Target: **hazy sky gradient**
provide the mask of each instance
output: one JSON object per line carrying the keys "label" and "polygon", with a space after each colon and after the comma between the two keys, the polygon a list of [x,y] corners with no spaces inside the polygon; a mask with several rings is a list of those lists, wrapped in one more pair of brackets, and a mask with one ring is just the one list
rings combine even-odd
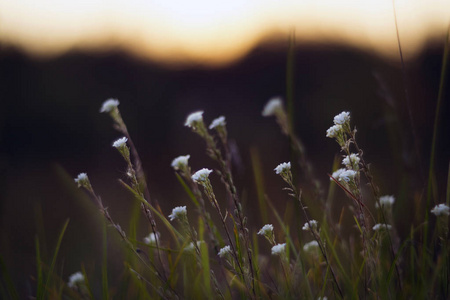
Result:
{"label": "hazy sky gradient", "polygon": [[[275,35],[287,37],[289,31],[295,29],[298,41],[311,41],[316,42],[337,41],[375,50],[392,57],[398,54],[392,0],[294,0],[290,1],[260,0],[230,0],[226,1],[182,0],[157,1],[153,0],[88,0],[71,1],[61,0],[0,0],[0,41],[20,46],[33,53],[49,55],[60,53],[74,47],[78,48],[99,49],[105,47],[121,47],[140,55],[163,61],[172,62],[189,60],[216,63],[231,61],[242,56],[264,37]],[[397,0],[396,5],[400,34],[407,56],[413,55],[428,38],[437,38],[443,40],[450,21],[450,0]]]}

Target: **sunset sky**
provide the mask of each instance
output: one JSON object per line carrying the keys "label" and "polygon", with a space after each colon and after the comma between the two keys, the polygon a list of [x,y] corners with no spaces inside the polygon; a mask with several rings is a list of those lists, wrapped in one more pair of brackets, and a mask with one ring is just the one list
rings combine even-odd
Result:
{"label": "sunset sky", "polygon": [[[398,54],[392,0],[386,0],[249,0],[208,1],[196,0],[168,0],[164,1],[146,0],[131,0],[127,1],[113,0],[80,0],[76,1],[56,0],[0,0],[0,42],[19,46],[34,54],[45,55],[59,54],[71,48],[88,49],[100,49],[111,47],[119,47],[139,55],[164,62],[175,62],[192,61],[219,64],[229,62],[243,56],[258,42],[267,37],[287,38],[289,32],[294,29],[299,43],[308,42],[341,42],[376,51],[391,58]],[[450,0],[399,0],[395,2],[401,39],[405,48],[407,59],[419,51],[422,44],[432,38],[443,40],[450,21]]]}

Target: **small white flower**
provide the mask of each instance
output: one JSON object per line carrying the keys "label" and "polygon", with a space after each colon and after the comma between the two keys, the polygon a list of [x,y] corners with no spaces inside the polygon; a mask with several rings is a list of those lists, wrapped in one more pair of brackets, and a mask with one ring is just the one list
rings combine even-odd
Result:
{"label": "small white flower", "polygon": [[190,157],[190,155],[185,155],[187,156],[180,156],[176,158],[172,161],[171,166],[176,170],[185,168],[188,164],[188,161]]}
{"label": "small white flower", "polygon": [[226,246],[223,247],[223,249],[222,247],[218,253],[219,257],[223,258],[225,256],[230,253],[231,253],[231,249],[229,245]]}
{"label": "small white flower", "polygon": [[267,224],[265,225],[261,228],[257,234],[260,235],[270,235],[272,234],[274,229],[273,230],[273,225],[271,224]]}
{"label": "small white flower", "polygon": [[128,139],[125,137],[123,137],[119,139],[114,142],[112,146],[116,148],[120,148],[124,146],[126,143]]}
{"label": "small white flower", "polygon": [[[346,169],[342,168],[339,169],[332,173],[332,177],[337,180],[339,180],[339,177],[342,172],[346,171]],[[330,180],[333,180],[331,177]]]}
{"label": "small white flower", "polygon": [[86,173],[80,173],[74,180],[78,185],[78,187],[81,187],[84,183],[88,181],[88,177]]}
{"label": "small white flower", "polygon": [[337,125],[342,125],[349,121],[350,121],[350,113],[344,111],[334,117],[334,123]]}
{"label": "small white flower", "polygon": [[223,116],[221,116],[213,120],[210,126],[209,125],[209,129],[211,129],[211,130],[217,127],[221,126],[225,126],[226,124],[225,117]]}
{"label": "small white flower", "polygon": [[314,240],[310,242],[305,244],[303,247],[303,249],[306,253],[307,252],[311,250],[315,249],[319,247],[319,245],[317,241]]}
{"label": "small white flower", "polygon": [[352,167],[359,164],[360,160],[359,155],[353,153],[348,156],[344,156],[346,157],[342,160],[342,164]]}
{"label": "small white flower", "polygon": [[144,243],[148,245],[152,245],[156,243],[157,239],[159,242],[160,234],[158,231],[155,236],[155,233],[151,233],[146,237],[144,239]]}
{"label": "small white flower", "polygon": [[271,98],[265,106],[262,113],[262,116],[271,116],[277,114],[275,113],[283,109],[283,105],[282,102],[281,97],[273,97],[275,98]]}
{"label": "small white flower", "polygon": [[[379,199],[381,206],[388,207],[392,206],[394,204],[395,200],[394,196],[390,195],[384,195],[386,196],[381,196]],[[378,204],[375,205],[378,207]]]}
{"label": "small white flower", "polygon": [[450,207],[445,204],[441,203],[441,204],[435,206],[431,211],[431,213],[435,214],[436,216],[445,215],[450,215]]}
{"label": "small white flower", "polygon": [[273,170],[276,171],[276,174],[280,174],[286,171],[289,171],[291,168],[291,164],[290,162],[281,163]]}
{"label": "small white flower", "polygon": [[391,230],[392,226],[388,224],[379,224],[381,223],[374,225],[373,228],[374,231],[379,231],[385,229],[389,230],[390,228]]}
{"label": "small white flower", "polygon": [[341,132],[343,131],[343,127],[340,125],[332,125],[326,132],[326,137],[333,138],[334,138],[338,137]]}
{"label": "small white flower", "polygon": [[354,180],[355,176],[356,176],[357,172],[353,170],[344,170],[339,176],[339,181],[344,181],[348,183]]}
{"label": "small white flower", "polygon": [[85,283],[84,282],[84,276],[81,272],[77,272],[73,274],[69,277],[68,285],[70,288],[74,288],[79,284]]}
{"label": "small white flower", "polygon": [[272,247],[271,250],[272,255],[281,255],[286,252],[285,251],[286,243],[282,243],[284,244],[278,244]]}
{"label": "small white flower", "polygon": [[102,106],[100,110],[101,113],[107,112],[107,113],[111,111],[116,108],[119,104],[119,101],[117,99],[113,99],[111,98],[103,102]]}
{"label": "small white flower", "polygon": [[[186,251],[194,251],[195,247],[194,248],[194,243],[192,242],[190,242],[189,245],[188,245],[183,249]],[[203,243],[203,241],[197,241],[196,246],[197,244],[197,248],[200,248],[201,247],[201,243]]]}
{"label": "small white flower", "polygon": [[173,214],[169,215],[170,221],[173,221],[175,219],[179,219],[187,215],[187,211],[186,206],[180,206],[173,208],[172,213]]}
{"label": "small white flower", "polygon": [[318,297],[317,300],[327,300],[329,299],[325,296],[323,297]]}
{"label": "small white flower", "polygon": [[307,231],[311,230],[309,225],[311,224],[311,227],[314,229],[316,229],[318,225],[318,222],[315,220],[310,220],[310,224],[307,221],[302,228],[302,230]]}
{"label": "small white flower", "polygon": [[204,182],[207,180],[208,180],[209,175],[212,171],[212,170],[204,168],[200,170],[199,170],[195,173],[192,176],[192,178],[195,182],[200,183]]}
{"label": "small white flower", "polygon": [[185,124],[185,126],[189,127],[193,127],[195,122],[202,122],[203,120],[203,116],[202,118],[203,111],[199,111],[197,112],[191,113],[187,118]]}

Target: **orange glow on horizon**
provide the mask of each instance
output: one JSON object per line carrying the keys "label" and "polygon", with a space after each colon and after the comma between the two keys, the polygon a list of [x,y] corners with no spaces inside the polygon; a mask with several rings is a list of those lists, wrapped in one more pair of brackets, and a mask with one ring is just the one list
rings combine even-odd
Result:
{"label": "orange glow on horizon", "polygon": [[[254,0],[204,1],[200,0],[180,1],[130,0],[126,2],[115,0],[106,2],[99,0],[62,1],[48,0],[33,1],[29,0],[0,0],[0,42],[19,46],[34,54],[43,55],[55,55],[72,48],[90,49],[121,48],[141,56],[168,63],[194,62],[212,64],[223,64],[240,58],[265,37],[276,36],[286,38],[290,30],[295,29],[298,42],[337,42],[372,50],[391,58],[398,55],[392,0],[340,0],[314,0],[294,1]],[[406,57],[415,55],[429,38],[444,38],[450,19],[450,3],[446,0],[435,0],[427,2],[420,0],[398,0],[396,6],[400,34]]]}

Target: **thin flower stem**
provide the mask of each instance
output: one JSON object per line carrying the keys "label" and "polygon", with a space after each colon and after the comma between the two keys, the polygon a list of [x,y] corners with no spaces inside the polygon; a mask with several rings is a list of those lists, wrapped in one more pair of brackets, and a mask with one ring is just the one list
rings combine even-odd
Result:
{"label": "thin flower stem", "polygon": [[[128,247],[129,247],[142,263],[148,268],[155,271],[156,275],[163,285],[165,285],[167,280],[159,271],[153,263],[149,261],[150,265],[146,262],[138,252],[132,243],[128,238],[125,233],[121,228],[120,225],[116,224],[110,215],[107,209],[103,205],[101,198],[97,196],[93,189],[89,183],[89,186],[85,187],[86,189],[97,204],[98,208],[107,221],[114,227]],[[173,293],[177,296],[177,293],[174,289],[170,288]]]}
{"label": "thin flower stem", "polygon": [[224,160],[220,151],[217,147],[215,142],[212,136],[206,133],[204,137],[207,143],[207,149],[210,156],[218,162],[221,168],[221,174],[226,186],[232,197],[235,207],[237,213],[238,221],[238,228],[241,232],[244,239],[244,244],[246,249],[249,267],[251,274],[251,283],[253,296],[257,297],[256,296],[255,285],[255,280],[252,257],[250,247],[250,243],[248,234],[248,230],[244,223],[244,219],[240,202],[237,192],[236,188],[233,182],[231,171],[225,160]]}
{"label": "thin flower stem", "polygon": [[[356,141],[355,135],[352,131],[351,138],[356,150],[359,154],[360,159],[360,163],[362,166],[361,170],[365,173],[364,174],[368,181],[372,191],[375,199],[379,207],[382,207],[380,201],[379,189],[376,185],[368,165],[365,161],[363,157],[363,152]],[[399,284],[400,291],[403,290],[402,286],[403,286],[396,258],[396,252],[394,249],[393,243],[390,232],[388,230],[387,233],[391,258],[395,265],[395,269]],[[381,209],[381,214],[383,224],[387,224],[385,214],[383,209]]]}
{"label": "thin flower stem", "polygon": [[205,192],[210,201],[219,214],[222,224],[227,236],[227,238],[229,242],[232,249],[231,253],[237,265],[238,265],[239,271],[242,275],[242,278],[247,288],[247,292],[251,297],[252,295],[248,289],[246,281],[246,277],[242,266],[238,257],[236,248],[235,247],[231,238],[231,236],[225,222],[226,218],[222,213],[214,194],[212,191],[212,187],[210,185],[209,187],[205,187]]}
{"label": "thin flower stem", "polygon": [[[142,166],[142,162],[136,147],[129,133],[126,125],[121,116],[120,112],[117,109],[117,113],[115,118],[113,118],[115,122],[114,128],[126,136],[134,159],[134,165],[128,158],[127,161],[129,169],[132,173],[133,187],[145,200],[150,203],[151,201],[148,185],[147,185],[144,172]],[[141,204],[141,209],[149,222],[151,226],[152,231],[155,235],[157,234],[156,223],[155,219],[150,209],[148,209],[145,205]],[[157,251],[157,256],[163,270],[164,277],[166,278],[166,273],[163,261],[162,262],[161,252],[158,239],[155,243]],[[156,207],[160,208],[158,202],[155,200]]]}
{"label": "thin flower stem", "polygon": [[331,272],[333,279],[341,297],[342,298],[344,298],[344,296],[341,288],[338,282],[334,271],[330,263],[324,246],[321,239],[320,238],[314,230],[305,208],[301,200],[301,192],[299,192],[293,183],[288,181],[288,183],[294,194],[293,196],[298,200],[307,222],[311,232],[314,238],[318,244],[325,261]]}

